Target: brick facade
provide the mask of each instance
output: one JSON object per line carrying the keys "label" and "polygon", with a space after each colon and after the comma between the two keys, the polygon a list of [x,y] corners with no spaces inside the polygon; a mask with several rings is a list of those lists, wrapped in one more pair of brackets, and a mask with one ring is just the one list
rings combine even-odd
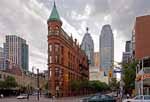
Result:
{"label": "brick facade", "polygon": [[150,25],[150,15],[146,15],[148,16],[144,16],[138,17],[136,18],[135,29],[135,58],[139,60],[140,59],[144,58],[142,57],[150,56],[150,27],[149,29]]}
{"label": "brick facade", "polygon": [[52,21],[48,22],[48,30],[49,34],[48,35],[48,61],[49,79],[49,90],[52,95],[59,96],[70,96],[72,92],[69,86],[69,83],[73,80],[79,80],[77,81],[88,80],[89,78],[89,71],[88,58],[85,53],[81,50],[80,46],[77,43],[77,39],[73,40],[72,37],[68,36],[68,34],[61,28],[61,24],[63,24],[59,21]]}

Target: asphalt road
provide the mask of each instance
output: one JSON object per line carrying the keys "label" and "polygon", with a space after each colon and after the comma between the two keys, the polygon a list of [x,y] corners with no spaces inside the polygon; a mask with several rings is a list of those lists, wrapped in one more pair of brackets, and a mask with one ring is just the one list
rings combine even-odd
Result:
{"label": "asphalt road", "polygon": [[12,97],[0,99],[0,102],[81,102],[80,101],[81,98],[77,97],[70,97],[64,98],[54,99],[48,98],[40,97],[39,101],[36,99],[38,98],[31,96],[33,97],[31,97],[28,99],[16,99],[16,97]]}

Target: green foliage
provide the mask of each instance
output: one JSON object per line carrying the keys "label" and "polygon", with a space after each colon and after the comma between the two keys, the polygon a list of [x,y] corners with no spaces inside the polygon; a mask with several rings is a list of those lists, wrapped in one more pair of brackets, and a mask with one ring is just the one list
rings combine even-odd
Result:
{"label": "green foliage", "polygon": [[17,87],[17,83],[14,77],[8,76],[5,80],[5,87],[8,88],[13,88]]}
{"label": "green foliage", "polygon": [[119,82],[117,82],[116,78],[111,78],[110,85],[111,89],[116,90],[119,88]]}
{"label": "green foliage", "polygon": [[48,90],[48,80],[45,84],[45,89]]}
{"label": "green foliage", "polygon": [[123,68],[124,75],[123,76],[123,80],[125,84],[125,90],[126,92],[131,89],[134,89],[135,87],[135,82],[136,72],[136,68],[137,62],[132,62],[134,63],[124,65]]}
{"label": "green foliage", "polygon": [[14,88],[18,86],[16,81],[14,77],[10,76],[8,76],[4,81],[0,81],[0,88],[4,88],[9,89],[10,88]]}
{"label": "green foliage", "polygon": [[109,88],[109,87],[106,83],[98,81],[91,81],[85,80],[81,82],[74,80],[73,79],[70,83],[70,87],[72,91],[77,91],[85,89],[89,90],[89,89],[97,92],[102,91],[108,90]]}
{"label": "green foliage", "polygon": [[109,88],[109,87],[105,82],[95,81],[90,81],[89,84],[90,82],[90,87],[95,90],[100,91],[108,90]]}
{"label": "green foliage", "polygon": [[1,81],[0,79],[0,89],[5,87],[5,85],[4,81]]}
{"label": "green foliage", "polygon": [[79,81],[73,80],[71,81],[70,82],[70,87],[72,91],[79,91],[80,87],[81,87],[81,83]]}

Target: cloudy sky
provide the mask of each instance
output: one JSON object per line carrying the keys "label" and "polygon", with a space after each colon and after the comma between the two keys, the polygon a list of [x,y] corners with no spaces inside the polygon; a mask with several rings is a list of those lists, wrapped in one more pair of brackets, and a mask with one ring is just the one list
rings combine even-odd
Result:
{"label": "cloudy sky", "polygon": [[[63,22],[63,28],[69,35],[72,34],[74,38],[77,38],[80,44],[84,35],[86,27],[89,27],[89,31],[94,41],[95,47],[95,51],[99,51],[99,38],[102,26],[105,24],[110,24],[114,34],[115,46],[115,61],[121,61],[122,57],[122,53],[124,50],[125,41],[130,40],[132,31],[136,16],[146,15],[150,14],[150,0],[55,0],[57,8]],[[53,4],[53,0],[0,0],[0,47],[5,40],[5,35],[9,34],[14,34],[26,39],[29,46],[30,58],[30,71],[32,66],[35,66],[43,70],[47,69],[47,20],[51,12]]]}

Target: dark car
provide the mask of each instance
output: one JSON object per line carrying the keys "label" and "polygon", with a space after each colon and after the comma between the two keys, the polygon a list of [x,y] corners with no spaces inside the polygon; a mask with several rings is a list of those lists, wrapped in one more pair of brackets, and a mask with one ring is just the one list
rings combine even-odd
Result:
{"label": "dark car", "polygon": [[82,102],[116,102],[116,99],[114,97],[107,95],[94,95],[94,96],[87,98],[86,101],[83,100]]}
{"label": "dark car", "polygon": [[80,99],[80,102],[88,102],[88,100],[92,97],[94,96],[86,96],[88,97],[84,97]]}

